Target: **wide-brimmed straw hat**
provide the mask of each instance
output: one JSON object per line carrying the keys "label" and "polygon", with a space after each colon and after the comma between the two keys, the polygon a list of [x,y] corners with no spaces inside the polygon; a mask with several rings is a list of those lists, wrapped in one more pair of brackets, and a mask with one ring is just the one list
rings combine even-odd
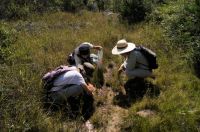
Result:
{"label": "wide-brimmed straw hat", "polygon": [[129,52],[136,48],[135,44],[134,43],[130,43],[128,42],[124,39],[120,40],[119,40],[116,45],[112,50],[112,54],[117,55]]}

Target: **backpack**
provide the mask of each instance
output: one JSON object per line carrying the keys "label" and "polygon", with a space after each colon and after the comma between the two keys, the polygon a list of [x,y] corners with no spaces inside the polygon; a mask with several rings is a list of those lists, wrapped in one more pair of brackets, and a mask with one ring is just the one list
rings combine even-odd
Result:
{"label": "backpack", "polygon": [[147,60],[149,64],[149,68],[152,69],[157,69],[158,68],[157,59],[156,53],[155,53],[151,50],[145,47],[141,46],[140,46],[135,49],[139,51],[145,56],[145,57]]}
{"label": "backpack", "polygon": [[76,63],[75,64],[74,52],[70,54],[69,54],[67,58],[67,63],[68,61],[69,65],[75,65]]}
{"label": "backpack", "polygon": [[60,75],[72,70],[76,70],[75,69],[74,67],[70,67],[61,65],[62,66],[60,66],[49,72],[44,75],[42,79],[44,85],[44,89],[48,92],[54,85],[55,78],[56,80]]}

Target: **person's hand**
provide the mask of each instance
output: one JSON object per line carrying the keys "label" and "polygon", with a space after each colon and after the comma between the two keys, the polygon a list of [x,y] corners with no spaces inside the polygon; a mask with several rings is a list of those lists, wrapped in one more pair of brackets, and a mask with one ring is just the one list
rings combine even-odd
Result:
{"label": "person's hand", "polygon": [[88,86],[88,94],[93,95],[93,94],[96,89],[93,85],[89,83]]}
{"label": "person's hand", "polygon": [[124,69],[124,66],[122,64],[118,70],[118,77],[119,77],[121,73]]}

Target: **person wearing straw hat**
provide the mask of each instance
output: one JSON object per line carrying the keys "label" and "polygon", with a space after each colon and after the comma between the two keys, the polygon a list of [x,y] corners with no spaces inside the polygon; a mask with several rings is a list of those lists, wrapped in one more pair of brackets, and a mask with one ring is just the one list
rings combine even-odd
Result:
{"label": "person wearing straw hat", "polygon": [[112,54],[115,55],[122,55],[125,59],[124,63],[122,64],[118,70],[118,76],[120,75],[122,71],[126,71],[125,72],[129,80],[131,79],[140,78],[144,78],[148,77],[152,75],[152,70],[148,67],[149,65],[147,60],[143,54],[138,50],[134,50],[137,48],[135,44],[133,43],[128,42],[124,39],[120,40],[119,40],[116,45],[112,50]]}

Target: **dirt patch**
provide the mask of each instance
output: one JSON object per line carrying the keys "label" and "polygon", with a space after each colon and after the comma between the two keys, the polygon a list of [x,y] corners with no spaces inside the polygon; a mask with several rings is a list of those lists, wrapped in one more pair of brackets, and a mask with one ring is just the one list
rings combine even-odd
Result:
{"label": "dirt patch", "polygon": [[156,113],[156,112],[149,109],[145,109],[147,110],[142,110],[137,112],[138,115],[142,117],[150,117],[155,115]]}
{"label": "dirt patch", "polygon": [[115,64],[109,64],[107,68],[105,73],[104,74],[105,81],[106,81],[104,85],[101,89],[97,89],[95,96],[95,100],[96,110],[93,116],[90,120],[93,125],[94,125],[94,129],[93,131],[113,132],[118,132],[120,131],[120,127],[123,122],[123,118],[127,116],[128,114],[128,110],[119,106],[114,104],[113,101],[114,97],[118,94],[119,94],[120,89],[117,87],[116,82],[115,73],[116,69],[112,69],[115,68],[114,65]]}
{"label": "dirt patch", "polygon": [[97,107],[93,117],[92,117],[91,121],[94,126],[94,127],[97,131],[112,132],[116,132],[120,131],[120,126],[123,122],[123,118],[128,115],[128,110],[126,109],[113,104],[113,99],[116,95],[116,94],[112,89],[107,87],[103,87],[102,89],[98,89],[97,95],[95,97],[96,101],[96,105]]}
{"label": "dirt patch", "polygon": [[106,131],[109,132],[119,132],[121,128],[120,127],[123,122],[123,118],[128,114],[128,110],[125,109],[117,106],[113,106],[112,109],[112,114],[110,115],[111,117],[106,128]]}

